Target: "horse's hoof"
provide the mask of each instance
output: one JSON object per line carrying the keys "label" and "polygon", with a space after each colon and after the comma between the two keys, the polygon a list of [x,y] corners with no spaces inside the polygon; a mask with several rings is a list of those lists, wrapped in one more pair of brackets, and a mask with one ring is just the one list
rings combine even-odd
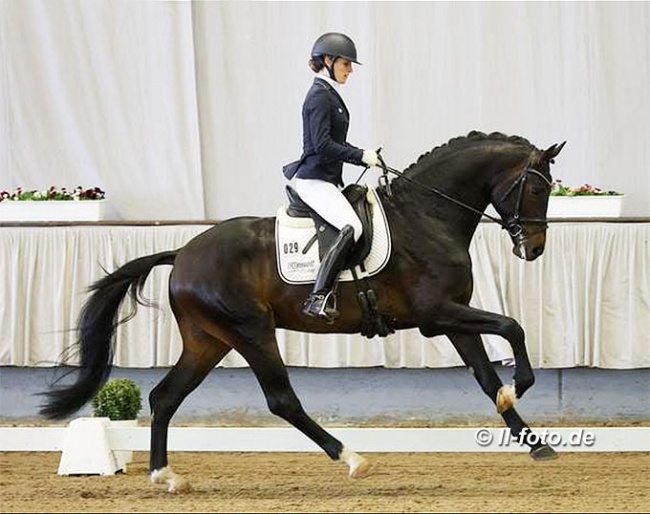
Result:
{"label": "horse's hoof", "polygon": [[186,479],[178,475],[169,467],[166,467],[159,470],[155,470],[150,474],[150,479],[153,484],[166,484],[168,492],[173,493],[187,493],[192,491],[192,486]]}
{"label": "horse's hoof", "polygon": [[535,460],[550,460],[558,458],[558,453],[550,446],[545,444],[536,449],[531,449],[530,456]]}
{"label": "horse's hoof", "polygon": [[501,414],[513,407],[516,401],[515,388],[511,385],[506,385],[501,387],[498,391],[496,400],[497,412]]}
{"label": "horse's hoof", "polygon": [[365,460],[359,464],[355,469],[350,469],[350,477],[356,479],[366,478],[375,472],[375,468],[369,460]]}
{"label": "horse's hoof", "polygon": [[168,492],[176,494],[184,494],[192,492],[193,490],[191,483],[187,479],[179,478],[174,484],[170,483],[168,488]]}

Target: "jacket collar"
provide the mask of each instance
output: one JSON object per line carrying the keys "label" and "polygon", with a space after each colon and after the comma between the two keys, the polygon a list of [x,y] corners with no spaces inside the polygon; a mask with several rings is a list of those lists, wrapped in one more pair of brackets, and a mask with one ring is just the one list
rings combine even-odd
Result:
{"label": "jacket collar", "polygon": [[318,84],[323,86],[335,96],[336,96],[349,116],[349,113],[346,105],[343,99],[337,90],[337,88],[330,83],[331,79],[330,80],[322,75],[317,75],[314,80],[314,84]]}
{"label": "jacket collar", "polygon": [[332,86],[335,91],[340,91],[341,85],[325,73],[321,71],[315,77],[323,80]]}

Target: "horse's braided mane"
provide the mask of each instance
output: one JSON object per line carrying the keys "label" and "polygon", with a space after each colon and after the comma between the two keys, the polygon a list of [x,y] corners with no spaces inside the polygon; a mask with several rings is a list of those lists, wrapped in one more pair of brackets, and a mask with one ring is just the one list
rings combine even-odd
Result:
{"label": "horse's braided mane", "polygon": [[527,146],[534,150],[535,147],[528,140],[520,136],[515,135],[509,136],[499,132],[493,132],[489,134],[474,130],[468,133],[467,136],[456,137],[451,139],[446,143],[436,147],[429,151],[419,156],[416,162],[410,165],[405,171],[409,170],[416,166],[423,158],[436,155],[445,150],[452,150],[469,142],[482,141],[492,141],[509,142],[523,146]]}

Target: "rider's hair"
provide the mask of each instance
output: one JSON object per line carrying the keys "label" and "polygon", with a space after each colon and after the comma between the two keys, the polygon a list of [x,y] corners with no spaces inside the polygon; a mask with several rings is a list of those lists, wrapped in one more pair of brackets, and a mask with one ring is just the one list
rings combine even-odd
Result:
{"label": "rider's hair", "polygon": [[324,68],[325,64],[323,56],[313,56],[309,61],[309,66],[312,71],[316,73],[320,72],[323,68]]}

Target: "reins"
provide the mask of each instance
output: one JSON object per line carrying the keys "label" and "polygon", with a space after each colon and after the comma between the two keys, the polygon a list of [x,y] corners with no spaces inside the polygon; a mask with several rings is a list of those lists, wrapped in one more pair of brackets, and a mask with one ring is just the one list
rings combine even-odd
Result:
{"label": "reins", "polygon": [[416,180],[393,168],[386,165],[381,155],[378,155],[383,174],[379,178],[379,183],[385,187],[388,194],[390,197],[392,195],[390,183],[388,179],[388,172],[400,177],[407,181],[412,183],[427,191],[438,195],[464,208],[489,219],[494,222],[500,225],[505,229],[507,228],[505,223],[500,219],[485,213],[468,205],[463,202],[452,197],[434,187],[426,185]]}
{"label": "reins", "polygon": [[[540,177],[551,187],[550,181],[527,163],[521,174],[514,182],[504,195],[500,198],[499,203],[503,201],[519,185],[518,197],[515,211],[507,222],[485,213],[457,199],[450,196],[436,188],[422,183],[391,167],[387,166],[380,153],[380,148],[378,152],[379,162],[383,172],[379,179],[379,184],[385,187],[388,195],[392,196],[391,188],[388,176],[389,172],[403,179],[416,185],[424,190],[435,194],[463,208],[488,219],[496,223],[509,232],[512,237],[519,236],[522,232],[521,222],[535,223],[547,225],[547,220],[540,218],[520,218],[519,211],[523,198],[523,188],[528,173],[533,173]],[[357,181],[358,182],[368,168],[366,168]]]}

